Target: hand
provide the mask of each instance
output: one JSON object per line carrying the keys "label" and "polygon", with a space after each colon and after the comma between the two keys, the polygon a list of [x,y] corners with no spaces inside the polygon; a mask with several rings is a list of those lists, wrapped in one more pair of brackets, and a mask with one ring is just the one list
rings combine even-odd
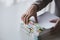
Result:
{"label": "hand", "polygon": [[35,7],[34,5],[30,7],[27,11],[27,13],[26,11],[22,17],[23,22],[26,24],[30,23],[29,22],[30,17],[34,16],[34,17],[36,21],[37,23],[38,21],[37,20],[37,16],[36,9],[37,11],[36,6]]}
{"label": "hand", "polygon": [[37,13],[31,13],[33,14],[29,13],[25,13],[22,17],[23,22],[26,24],[30,23],[29,22],[29,18],[33,16],[34,16],[34,17],[37,23]]}
{"label": "hand", "polygon": [[59,33],[60,31],[60,19],[56,19],[52,20],[49,22],[56,23],[55,27],[52,29],[51,28],[51,32],[54,34],[55,33]]}

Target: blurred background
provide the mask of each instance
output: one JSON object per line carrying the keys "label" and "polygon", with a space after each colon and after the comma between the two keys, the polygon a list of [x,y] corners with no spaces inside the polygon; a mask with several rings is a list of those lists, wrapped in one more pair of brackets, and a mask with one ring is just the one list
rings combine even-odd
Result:
{"label": "blurred background", "polygon": [[[37,1],[35,0],[30,1],[32,0],[0,0],[0,40],[22,40],[21,37],[20,33],[19,29],[20,31],[20,26],[21,18],[22,14],[27,10],[34,1]],[[38,16],[39,15],[45,12],[46,11],[50,11],[48,12],[54,13],[55,9],[55,4],[53,0],[52,4],[51,2],[47,7],[42,10],[38,12]],[[52,8],[53,8],[53,9],[52,10]],[[24,35],[23,34],[23,36],[24,36]]]}

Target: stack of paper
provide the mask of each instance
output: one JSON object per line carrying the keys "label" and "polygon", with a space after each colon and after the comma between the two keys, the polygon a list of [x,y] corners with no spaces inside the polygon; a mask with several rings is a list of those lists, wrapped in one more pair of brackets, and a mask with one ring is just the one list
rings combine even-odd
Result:
{"label": "stack of paper", "polygon": [[[33,40],[37,40],[37,38],[40,32],[44,30],[42,29],[44,28],[40,27],[41,26],[37,23],[32,22],[34,21],[30,21],[28,25],[27,25],[23,23],[20,24],[20,31],[23,31],[25,34],[26,35],[31,38],[29,38],[29,39],[32,38]],[[26,38],[28,39],[27,37]]]}

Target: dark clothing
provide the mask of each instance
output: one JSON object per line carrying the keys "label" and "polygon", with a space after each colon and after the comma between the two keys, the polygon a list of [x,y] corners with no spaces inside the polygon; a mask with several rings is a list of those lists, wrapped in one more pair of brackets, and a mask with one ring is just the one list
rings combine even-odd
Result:
{"label": "dark clothing", "polygon": [[55,14],[60,17],[60,0],[55,0],[55,6],[56,4],[55,8],[56,6],[55,10]]}
{"label": "dark clothing", "polygon": [[[54,0],[38,0],[33,4],[38,5],[39,9],[38,7],[38,11],[42,9],[48,5],[49,3],[53,1]],[[55,0],[55,6],[56,4],[55,8],[56,6],[55,10],[55,14],[60,17],[60,0]]]}

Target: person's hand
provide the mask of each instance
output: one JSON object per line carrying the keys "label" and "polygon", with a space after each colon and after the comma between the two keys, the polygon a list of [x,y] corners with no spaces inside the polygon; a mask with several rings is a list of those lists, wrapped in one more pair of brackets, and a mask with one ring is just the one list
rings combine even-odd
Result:
{"label": "person's hand", "polygon": [[26,24],[30,23],[29,22],[29,18],[33,16],[34,16],[34,17],[37,23],[37,13],[32,13],[26,12],[28,13],[25,13],[22,17],[23,22]]}
{"label": "person's hand", "polygon": [[54,28],[51,29],[51,31],[54,35],[54,33],[59,33],[60,31],[60,19],[54,19],[49,22],[56,23],[56,26],[55,24]]}
{"label": "person's hand", "polygon": [[36,13],[37,9],[34,5],[32,6],[23,14],[22,19],[25,24],[28,24],[29,22],[30,17],[34,16],[34,17],[36,21],[37,22],[38,22],[37,19],[37,11]]}

